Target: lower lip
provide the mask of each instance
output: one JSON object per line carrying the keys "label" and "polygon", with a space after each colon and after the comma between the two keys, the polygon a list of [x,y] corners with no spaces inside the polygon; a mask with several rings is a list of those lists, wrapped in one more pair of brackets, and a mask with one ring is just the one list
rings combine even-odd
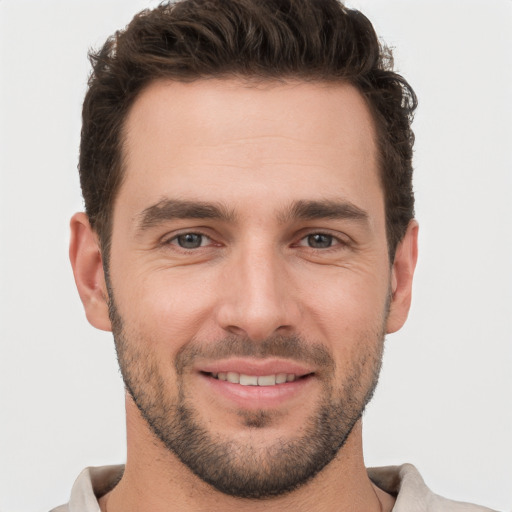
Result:
{"label": "lower lip", "polygon": [[314,380],[313,374],[300,378],[295,381],[279,384],[272,386],[245,386],[214,378],[207,374],[200,374],[206,385],[215,393],[244,409],[253,410],[265,408],[274,408],[298,398],[305,399],[304,394],[311,386]]}

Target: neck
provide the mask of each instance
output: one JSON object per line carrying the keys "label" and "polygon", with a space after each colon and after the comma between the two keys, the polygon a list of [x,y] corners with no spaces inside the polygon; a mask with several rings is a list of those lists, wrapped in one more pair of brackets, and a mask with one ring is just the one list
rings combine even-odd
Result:
{"label": "neck", "polygon": [[221,493],[197,477],[158,441],[150,431],[133,403],[127,399],[127,427],[128,455],[124,474],[118,485],[108,494],[100,499],[101,512],[141,512],[148,509],[154,512],[223,510],[223,512],[257,512],[265,510],[293,510],[297,512],[338,512],[359,510],[367,512],[391,511],[393,501],[391,497],[373,485],[368,477],[362,456],[362,432],[360,420],[355,426],[345,444],[333,461],[308,482],[296,490],[281,496],[261,500],[237,498]]}

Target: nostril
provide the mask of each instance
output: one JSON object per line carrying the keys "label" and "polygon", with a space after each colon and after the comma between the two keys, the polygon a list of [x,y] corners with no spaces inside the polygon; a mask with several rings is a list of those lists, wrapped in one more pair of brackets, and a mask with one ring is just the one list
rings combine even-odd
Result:
{"label": "nostril", "polygon": [[222,300],[216,313],[216,319],[219,325],[225,332],[250,339],[255,342],[260,342],[277,334],[285,334],[296,330],[300,320],[299,309],[292,299],[283,298],[279,300],[271,296],[263,301],[260,296],[259,300],[243,295],[233,295]]}
{"label": "nostril", "polygon": [[242,328],[235,325],[228,325],[224,327],[225,330],[232,334],[234,334],[238,336],[246,336],[246,332]]}

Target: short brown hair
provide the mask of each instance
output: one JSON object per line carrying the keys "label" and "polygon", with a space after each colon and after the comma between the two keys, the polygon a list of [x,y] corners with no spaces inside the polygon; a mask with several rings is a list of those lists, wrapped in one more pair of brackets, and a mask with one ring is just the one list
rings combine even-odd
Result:
{"label": "short brown hair", "polygon": [[366,99],[376,124],[381,180],[385,196],[387,236],[390,258],[393,262],[396,248],[414,214],[414,199],[412,187],[412,149],[414,137],[411,127],[412,116],[417,104],[415,93],[406,81],[394,71],[391,51],[380,44],[371,22],[358,11],[348,9],[337,0],[181,0],[138,13],[124,31],[115,32],[97,53],[89,54],[93,69],[84,103],[79,168],[82,191],[89,220],[99,236],[105,261],[109,254],[113,204],[122,180],[123,127],[128,111],[141,91],[151,82],[158,79],[169,79],[183,82],[212,77],[273,80],[298,79],[308,81],[342,81],[354,85]]}

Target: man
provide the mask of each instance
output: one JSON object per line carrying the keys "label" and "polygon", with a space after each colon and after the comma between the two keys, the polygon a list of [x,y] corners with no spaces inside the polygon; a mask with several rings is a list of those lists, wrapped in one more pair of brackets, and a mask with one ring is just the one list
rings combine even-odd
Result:
{"label": "man", "polygon": [[94,70],[84,105],[80,173],[86,211],[73,216],[70,255],[76,282],[90,324],[113,333],[126,392],[128,452],[126,466],[85,470],[74,485],[69,505],[55,510],[115,512],[137,510],[346,510],[488,510],[481,507],[448,501],[428,491],[414,467],[366,469],[363,464],[361,415],[377,384],[385,335],[401,328],[408,314],[417,250],[417,224],[413,217],[411,119],[416,103],[414,92],[404,79],[391,70],[388,50],[381,48],[369,20],[335,1],[186,1],[139,14],[125,31],[116,34],[93,59]]}

